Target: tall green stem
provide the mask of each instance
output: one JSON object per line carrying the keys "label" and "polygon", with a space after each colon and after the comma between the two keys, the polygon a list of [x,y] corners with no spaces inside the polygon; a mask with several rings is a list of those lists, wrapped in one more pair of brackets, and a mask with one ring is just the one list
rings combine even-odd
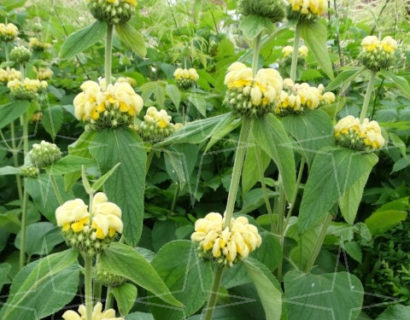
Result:
{"label": "tall green stem", "polygon": [[252,121],[248,118],[244,116],[242,119],[242,125],[235,156],[233,169],[229,191],[228,196],[227,204],[225,212],[225,227],[230,225],[234,210],[234,207],[239,187],[239,184],[246,152],[247,144],[250,132]]}
{"label": "tall green stem", "polygon": [[262,33],[258,33],[260,34],[255,38],[254,47],[253,59],[252,63],[252,67],[253,75],[255,76],[257,72],[258,68],[259,53],[261,48],[261,41]]}
{"label": "tall green stem", "polygon": [[293,81],[296,81],[297,66],[298,58],[298,51],[301,34],[301,30],[300,25],[301,24],[297,23],[295,33],[293,49],[292,56],[291,65],[291,69],[290,76]]}
{"label": "tall green stem", "polygon": [[105,306],[105,310],[107,310],[111,308],[112,306],[112,297],[111,288],[109,285],[107,288],[106,295]]}
{"label": "tall green stem", "polygon": [[107,86],[112,83],[111,82],[112,62],[112,49],[113,29],[113,25],[108,25],[107,28],[106,38],[105,57],[105,78]]}
{"label": "tall green stem", "polygon": [[[15,168],[19,167],[18,158],[18,151],[15,138],[15,128],[14,121],[12,121],[10,125],[11,139],[11,144],[12,148],[11,152],[12,152],[13,161]],[[18,190],[19,199],[22,200],[23,196],[22,180],[20,176],[21,175],[16,175],[17,190]]]}
{"label": "tall green stem", "polygon": [[371,71],[366,93],[363,104],[360,116],[360,122],[364,122],[363,121],[366,116],[370,100],[371,96],[373,92],[374,84],[376,73],[377,72]]}
{"label": "tall green stem", "polygon": [[59,205],[62,205],[63,203],[64,202],[60,192],[56,181],[54,175],[50,175],[50,177],[51,183]]}
{"label": "tall green stem", "polygon": [[206,306],[206,312],[204,318],[204,320],[212,320],[212,318],[216,303],[220,285],[221,283],[223,272],[223,266],[218,265],[216,268],[210,297]]}
{"label": "tall green stem", "polygon": [[92,276],[93,258],[87,255],[85,257],[84,255],[85,267],[85,294],[86,316],[86,320],[92,320],[93,305],[92,280]]}

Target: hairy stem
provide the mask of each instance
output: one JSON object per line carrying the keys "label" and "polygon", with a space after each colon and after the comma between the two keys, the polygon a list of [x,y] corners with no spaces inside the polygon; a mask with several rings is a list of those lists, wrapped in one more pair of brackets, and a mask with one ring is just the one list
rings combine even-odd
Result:
{"label": "hairy stem", "polygon": [[106,38],[105,55],[105,76],[106,84],[107,86],[112,83],[111,82],[112,62],[112,50],[113,30],[113,25],[108,25],[107,28]]}
{"label": "hairy stem", "polygon": [[62,205],[63,203],[64,202],[60,192],[56,181],[54,175],[50,175],[50,177],[51,183],[59,205]]}
{"label": "hairy stem", "polygon": [[[14,121],[12,121],[10,125],[11,139],[11,143],[12,151],[11,149],[13,160],[14,165],[17,169],[19,167],[18,158],[18,151],[15,138],[15,128]],[[16,176],[17,189],[18,191],[19,199],[22,200],[23,196],[23,192],[21,176],[17,175]]]}
{"label": "hairy stem", "polygon": [[85,294],[86,316],[86,320],[92,320],[93,305],[92,278],[93,258],[90,256],[86,255],[85,257],[84,255],[85,267],[85,275],[84,273],[85,279],[84,278],[85,283]]}
{"label": "hairy stem", "polygon": [[105,306],[105,310],[107,310],[111,308],[112,306],[112,299],[111,288],[109,285],[107,288],[106,295]]}
{"label": "hairy stem", "polygon": [[297,23],[295,31],[294,43],[293,48],[291,64],[291,69],[290,76],[292,80],[292,81],[296,81],[297,66],[298,58],[298,51],[301,34],[301,28],[299,23]]}
{"label": "hairy stem", "polygon": [[371,97],[373,92],[374,84],[376,73],[373,71],[371,71],[366,93],[363,104],[360,116],[360,122],[364,122],[363,121],[366,116],[370,100]]}
{"label": "hairy stem", "polygon": [[224,268],[223,267],[223,266],[218,265],[216,268],[210,297],[206,306],[206,314],[205,312],[204,320],[212,320],[212,318],[215,307],[217,301],[217,297],[222,278]]}

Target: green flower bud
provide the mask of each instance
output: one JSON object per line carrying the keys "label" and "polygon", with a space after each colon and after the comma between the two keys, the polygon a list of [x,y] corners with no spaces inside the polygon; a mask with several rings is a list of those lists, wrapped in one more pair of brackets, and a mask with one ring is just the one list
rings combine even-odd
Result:
{"label": "green flower bud", "polygon": [[19,173],[21,176],[30,178],[37,177],[39,173],[39,169],[37,167],[33,166],[22,166],[20,169],[20,173]]}
{"label": "green flower bud", "polygon": [[13,48],[10,53],[10,59],[15,62],[21,64],[26,62],[30,60],[31,56],[31,51],[25,47],[23,46],[17,46]]}
{"label": "green flower bud", "polygon": [[270,19],[273,23],[278,22],[283,20],[285,16],[285,10],[286,6],[284,4],[282,0],[242,0],[241,5],[242,13],[247,16],[248,15],[254,15]]}
{"label": "green flower bud", "polygon": [[40,169],[50,166],[61,158],[61,152],[57,145],[43,141],[39,144],[34,144],[32,149],[29,153],[29,156],[32,163]]}
{"label": "green flower bud", "polygon": [[88,6],[93,16],[98,20],[103,21],[111,25],[120,24],[127,22],[131,17],[135,10],[137,2],[136,0],[119,0],[114,3],[111,3],[105,0],[90,0]]}

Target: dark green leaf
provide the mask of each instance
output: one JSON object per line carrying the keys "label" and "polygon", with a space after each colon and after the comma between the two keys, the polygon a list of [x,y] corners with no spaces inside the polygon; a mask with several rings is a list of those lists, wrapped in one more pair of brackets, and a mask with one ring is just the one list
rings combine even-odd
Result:
{"label": "dark green leaf", "polygon": [[95,164],[95,161],[93,159],[72,155],[67,155],[67,156],[61,159],[55,163],[48,169],[48,173],[52,175],[63,175],[81,170],[82,165],[87,166],[85,167],[90,166]]}
{"label": "dark green leaf", "polygon": [[137,297],[137,288],[134,284],[128,283],[124,283],[120,285],[112,288],[111,287],[111,292],[112,294],[115,298],[120,314],[124,316],[124,315],[128,314],[131,309],[132,308]]}
{"label": "dark green leaf", "polygon": [[57,134],[61,128],[63,123],[63,108],[60,106],[53,106],[44,110],[44,114],[41,122],[46,131],[49,133],[53,140],[54,140]]}
{"label": "dark green leaf", "polygon": [[26,112],[30,105],[30,102],[25,100],[16,100],[0,107],[0,129],[1,129],[22,115],[22,114]]}

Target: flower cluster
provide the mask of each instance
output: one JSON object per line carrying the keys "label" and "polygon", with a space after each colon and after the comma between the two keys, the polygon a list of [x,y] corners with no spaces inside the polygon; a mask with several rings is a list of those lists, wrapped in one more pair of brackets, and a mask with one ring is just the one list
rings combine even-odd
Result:
{"label": "flower cluster", "polygon": [[38,94],[42,92],[46,89],[48,85],[46,81],[42,81],[35,79],[24,78],[24,80],[16,79],[12,80],[7,83],[7,87],[9,88],[11,95],[15,99],[21,99],[32,100],[38,97]]}
{"label": "flower cluster", "polygon": [[101,268],[101,267],[98,263],[97,265],[97,269],[95,273],[95,280],[105,286],[110,287],[115,287],[120,285],[126,281],[126,279],[125,278],[112,273]]}
{"label": "flower cluster", "polygon": [[36,166],[37,168],[42,169],[47,167],[51,165],[57,161],[61,158],[61,152],[58,146],[52,143],[47,142],[43,140],[40,144],[33,144],[32,150],[28,153],[32,164]]}
{"label": "flower cluster", "polygon": [[139,126],[138,130],[142,138],[146,141],[156,141],[161,140],[171,135],[175,130],[174,126],[171,122],[171,116],[163,109],[159,111],[153,106],[148,108],[143,122]]}
{"label": "flower cluster", "polygon": [[92,214],[89,213],[87,205],[81,199],[69,200],[56,209],[56,217],[57,225],[61,227],[66,240],[68,244],[91,256],[104,250],[117,233],[122,233],[123,225],[121,218],[122,213],[120,208],[116,204],[109,202],[107,196],[101,192],[95,195],[92,202]]}
{"label": "flower cluster", "polygon": [[398,46],[396,41],[392,37],[388,36],[384,38],[380,41],[376,36],[367,36],[361,41],[362,50],[359,57],[364,65],[369,69],[376,72],[382,69],[388,68],[391,64],[394,59],[395,52]]}
{"label": "flower cluster", "polygon": [[199,78],[199,76],[197,72],[194,68],[187,69],[177,68],[174,73],[174,77],[176,81],[178,86],[182,89],[186,89],[190,88],[196,84]]}
{"label": "flower cluster", "polygon": [[374,151],[383,147],[385,143],[379,124],[375,121],[370,121],[367,117],[361,123],[359,119],[350,115],[341,119],[334,127],[334,133],[336,141],[339,145],[356,150],[363,151]]}
{"label": "flower cluster", "polygon": [[130,77],[119,77],[116,82],[120,83],[123,82],[129,83],[132,87],[135,87],[137,84],[136,80]]}
{"label": "flower cluster", "polygon": [[53,72],[50,68],[40,68],[35,70],[37,75],[37,78],[40,80],[50,80],[52,77],[54,73]]}
{"label": "flower cluster", "polygon": [[316,18],[314,17],[320,16],[327,12],[328,8],[328,0],[288,0],[290,7],[291,13],[291,17],[293,16],[297,18],[306,19],[310,20]]}
{"label": "flower cluster", "polygon": [[128,21],[131,17],[134,12],[137,5],[137,0],[85,0],[88,2],[88,6],[93,16],[98,20],[103,21],[111,25],[124,23]]}
{"label": "flower cluster", "polygon": [[51,46],[51,44],[46,42],[41,41],[37,38],[33,37],[29,39],[29,46],[32,50],[37,51],[44,51],[48,50]]}
{"label": "flower cluster", "polygon": [[257,229],[254,225],[249,224],[248,219],[244,217],[233,218],[228,227],[224,227],[224,219],[220,213],[209,213],[203,218],[196,221],[195,226],[195,232],[191,235],[191,239],[199,244],[199,252],[202,257],[216,260],[220,264],[231,266],[236,262],[244,259],[261,245],[262,240]]}
{"label": "flower cluster", "polygon": [[278,99],[279,99],[282,88],[282,79],[279,73],[273,69],[260,69],[254,78],[253,75],[252,69],[239,62],[235,62],[228,68],[228,72],[225,78],[225,84],[228,88],[224,102],[237,112],[248,117],[255,116],[259,116],[272,111]]}
{"label": "flower cluster", "polygon": [[10,81],[15,80],[19,80],[23,77],[22,76],[21,72],[16,70],[13,68],[8,68],[4,69],[0,68],[0,82],[5,84]]}
{"label": "flower cluster", "polygon": [[18,27],[11,23],[6,24],[2,23],[0,23],[0,40],[5,41],[7,42],[12,41],[18,36],[19,32]]}
{"label": "flower cluster", "polygon": [[17,46],[13,48],[10,53],[10,59],[16,63],[22,64],[30,60],[31,56],[31,51],[25,47],[23,46]]}
{"label": "flower cluster", "polygon": [[279,22],[284,18],[285,14],[285,9],[282,0],[242,0],[241,5],[242,13],[247,16],[248,15],[254,15],[270,19],[273,22]]}
{"label": "flower cluster", "polygon": [[280,101],[275,107],[275,113],[285,117],[287,114],[298,113],[304,112],[305,108],[312,110],[317,108],[323,104],[332,104],[335,100],[335,95],[331,92],[327,92],[323,93],[324,88],[322,84],[317,87],[310,86],[308,83],[300,83],[302,84],[294,83],[290,78],[284,80],[284,84],[283,89],[281,93]]}
{"label": "flower cluster", "polygon": [[136,93],[128,82],[116,82],[114,85],[110,84],[106,87],[105,80],[101,80],[100,83],[89,81],[84,82],[81,87],[82,92],[77,95],[74,100],[75,115],[77,119],[87,122],[91,125],[93,129],[98,129],[110,127],[114,127],[127,126],[133,123],[134,118],[139,114],[143,106],[143,99]]}
{"label": "flower cluster", "polygon": [[21,166],[19,170],[19,175],[24,176],[22,177],[32,178],[37,177],[39,173],[39,169],[35,166]]}
{"label": "flower cluster", "polygon": [[[293,47],[291,46],[286,46],[282,48],[282,52],[283,58],[291,58],[293,51]],[[304,45],[298,48],[298,58],[306,59],[306,58],[308,54],[308,48]]]}
{"label": "flower cluster", "polygon": [[[114,309],[109,309],[105,311],[103,311],[103,305],[99,301],[94,307],[91,320],[124,320],[124,318],[120,317],[116,317],[116,314]],[[86,309],[85,305],[80,305],[78,309],[78,313],[74,311],[70,310],[65,312],[62,316],[64,320],[86,320]]]}

